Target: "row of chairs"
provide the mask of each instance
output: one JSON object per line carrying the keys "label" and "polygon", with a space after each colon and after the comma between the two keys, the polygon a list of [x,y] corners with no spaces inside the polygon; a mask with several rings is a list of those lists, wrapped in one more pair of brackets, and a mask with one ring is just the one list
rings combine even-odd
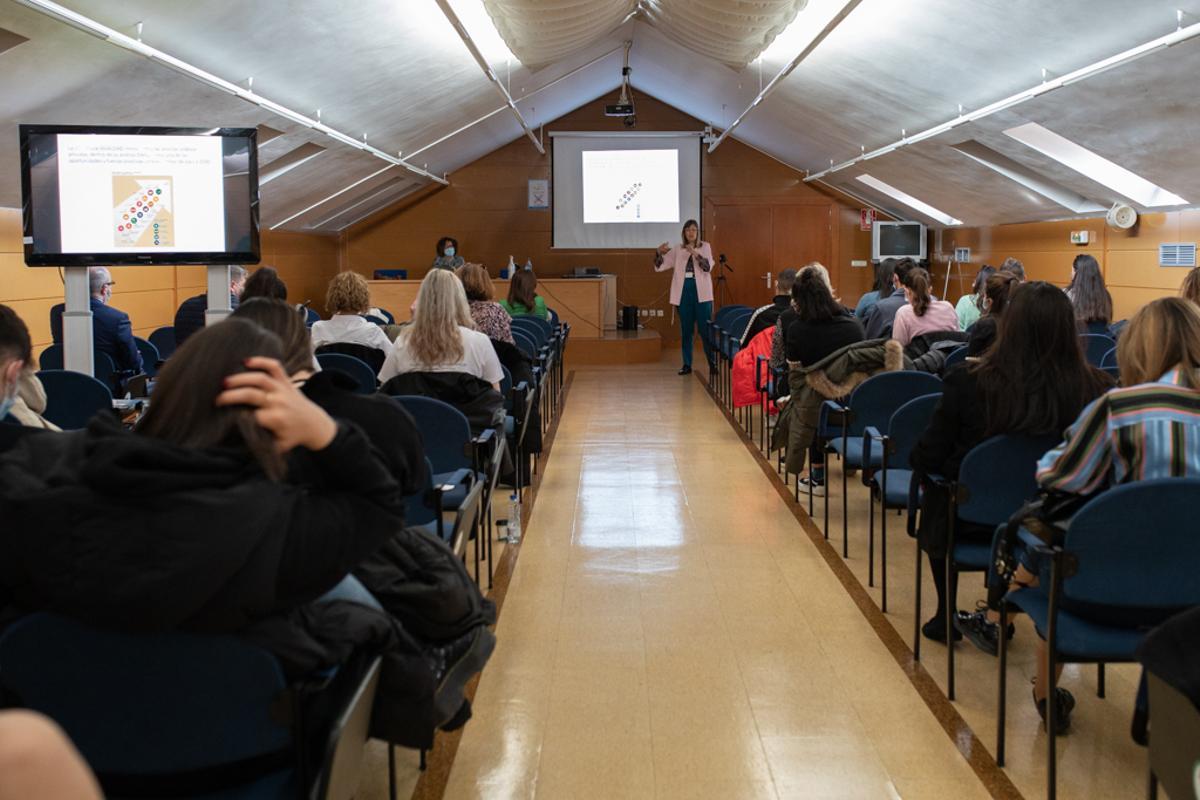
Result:
{"label": "row of chairs", "polygon": [[[1050,647],[1052,663],[1098,663],[1098,694],[1104,695],[1104,663],[1131,662],[1145,632],[1098,624],[1062,612],[1063,599],[1131,608],[1178,608],[1200,605],[1200,585],[1179,571],[1200,556],[1200,543],[1186,533],[1187,496],[1200,488],[1200,479],[1174,479],[1121,486],[1096,498],[1072,522],[1063,546],[1049,548],[1025,534],[1027,545],[1042,548],[1053,567],[1038,589],[1024,589],[1008,595],[1005,614],[1017,609],[1027,612]],[[826,468],[831,452],[842,460],[842,555],[849,558],[848,473],[858,470],[868,495],[868,586],[875,586],[875,506],[880,516],[880,609],[887,614],[887,524],[890,511],[907,514],[907,532],[914,537],[922,490],[909,465],[909,454],[930,420],[941,395],[941,381],[932,374],[904,371],[877,374],[862,383],[847,398],[823,404],[818,428],[819,448]],[[952,632],[957,576],[965,572],[987,573],[994,560],[993,545],[956,540],[957,526],[968,523],[1002,531],[1011,515],[1036,494],[1035,469],[1038,459],[1059,441],[1057,437],[996,436],[978,445],[964,457],[957,480],[927,476],[950,497],[948,554],[945,581],[948,593],[945,628]],[[770,399],[780,374],[772,372],[760,356],[755,383],[759,393],[760,442],[765,452],[770,430]],[[1082,343],[1092,363],[1115,373],[1115,341],[1108,337],[1084,333]],[[922,551],[915,558],[913,653],[919,661],[921,647]],[[1001,636],[997,760],[1004,762],[1005,637]],[[947,697],[955,700],[955,645],[947,643]],[[1048,735],[1048,797],[1055,795],[1055,738]],[[729,402],[726,378],[718,374],[713,388],[720,402]],[[826,540],[830,535],[828,494],[833,487],[826,485],[823,526]],[[752,411],[740,419],[752,441],[754,436]],[[965,360],[966,347],[954,351],[947,363]],[[814,519],[814,496],[810,485],[807,510]],[[1154,536],[1152,543],[1136,534],[1138,530]],[[800,481],[796,481],[795,498],[800,501]],[[732,336],[733,324],[721,328]]]}

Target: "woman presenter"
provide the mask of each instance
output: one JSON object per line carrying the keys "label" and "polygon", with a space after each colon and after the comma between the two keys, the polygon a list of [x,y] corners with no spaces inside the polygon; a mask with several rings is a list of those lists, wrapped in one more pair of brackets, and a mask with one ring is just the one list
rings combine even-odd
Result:
{"label": "woman presenter", "polygon": [[694,329],[698,323],[701,327],[701,339],[709,365],[714,361],[703,325],[712,318],[713,288],[711,274],[713,259],[710,243],[700,241],[698,225],[695,220],[687,220],[682,229],[682,243],[672,248],[666,241],[658,247],[655,256],[655,272],[673,270],[670,292],[670,303],[677,308],[682,334],[682,365],[679,375],[691,374]]}

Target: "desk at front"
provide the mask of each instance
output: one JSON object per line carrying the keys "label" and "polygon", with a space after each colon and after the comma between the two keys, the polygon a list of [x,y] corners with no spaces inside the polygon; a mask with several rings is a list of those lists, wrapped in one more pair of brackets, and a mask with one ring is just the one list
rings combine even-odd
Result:
{"label": "desk at front", "polygon": [[[573,339],[600,339],[603,334],[604,306],[604,280],[598,277],[573,279],[539,278],[537,291],[545,300],[547,306],[557,312],[561,321],[571,325]],[[410,320],[409,309],[416,298],[421,280],[373,280],[369,282],[372,305],[388,310],[395,315],[397,322]],[[497,300],[507,297],[509,282],[505,280],[493,280]]]}

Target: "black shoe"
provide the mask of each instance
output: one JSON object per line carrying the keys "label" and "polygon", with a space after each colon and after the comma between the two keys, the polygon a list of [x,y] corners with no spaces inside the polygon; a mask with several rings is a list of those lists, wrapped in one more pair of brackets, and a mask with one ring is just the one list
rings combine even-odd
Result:
{"label": "black shoe", "polygon": [[[979,609],[974,612],[957,611],[954,621],[954,625],[957,631],[967,637],[977,648],[990,655],[997,656],[999,651],[999,624],[988,620],[984,609]],[[1007,628],[1007,637],[1010,641],[1016,629],[1010,622]]]}
{"label": "black shoe", "polygon": [[[945,625],[944,614],[938,614],[925,623],[922,627],[922,634],[925,638],[942,643],[946,643],[947,639]],[[962,635],[957,629],[953,631],[954,642],[962,640]]]}
{"label": "black shoe", "polygon": [[[1056,710],[1055,719],[1056,735],[1063,735],[1068,732],[1070,725],[1070,715],[1075,706],[1075,699],[1069,691],[1060,687],[1056,687]],[[1045,729],[1047,717],[1047,704],[1046,699],[1038,701],[1035,694],[1034,700]]]}
{"label": "black shoe", "polygon": [[440,726],[441,731],[451,732],[464,726],[472,718],[472,707],[470,701],[464,699],[462,705],[452,718]]}
{"label": "black shoe", "polygon": [[433,671],[437,686],[434,697],[435,722],[439,727],[452,721],[463,705],[465,686],[472,677],[482,670],[494,649],[496,640],[494,634],[484,626],[480,626],[445,645],[431,647],[430,652],[434,662]]}
{"label": "black shoe", "polygon": [[679,375],[686,375],[691,374],[692,370],[691,365],[683,365],[678,372]]}

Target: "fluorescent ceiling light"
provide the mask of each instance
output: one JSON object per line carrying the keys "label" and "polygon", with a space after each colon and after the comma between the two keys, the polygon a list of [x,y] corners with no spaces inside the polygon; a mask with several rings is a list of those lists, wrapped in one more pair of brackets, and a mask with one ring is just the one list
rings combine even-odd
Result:
{"label": "fluorescent ceiling light", "polygon": [[1025,166],[975,140],[968,140],[952,147],[979,164],[1078,214],[1104,212],[1106,208],[1049,180]]}
{"label": "fluorescent ceiling light", "polygon": [[788,26],[776,36],[759,57],[767,62],[784,63],[790,60],[805,49],[822,30],[847,4],[846,0],[809,0]]}
{"label": "fluorescent ceiling light", "polygon": [[900,190],[895,187],[868,174],[857,175],[857,180],[934,220],[944,225],[949,226],[961,225],[962,221],[955,218]]}
{"label": "fluorescent ceiling light", "polygon": [[451,6],[479,50],[489,64],[499,64],[509,61],[519,63],[518,59],[514,56],[501,36],[481,0],[449,0]]}
{"label": "fluorescent ceiling light", "polygon": [[1064,137],[1036,123],[1028,123],[1003,131],[1006,135],[1081,174],[1132,200],[1143,207],[1152,207],[1186,205],[1187,201],[1111,161]]}

